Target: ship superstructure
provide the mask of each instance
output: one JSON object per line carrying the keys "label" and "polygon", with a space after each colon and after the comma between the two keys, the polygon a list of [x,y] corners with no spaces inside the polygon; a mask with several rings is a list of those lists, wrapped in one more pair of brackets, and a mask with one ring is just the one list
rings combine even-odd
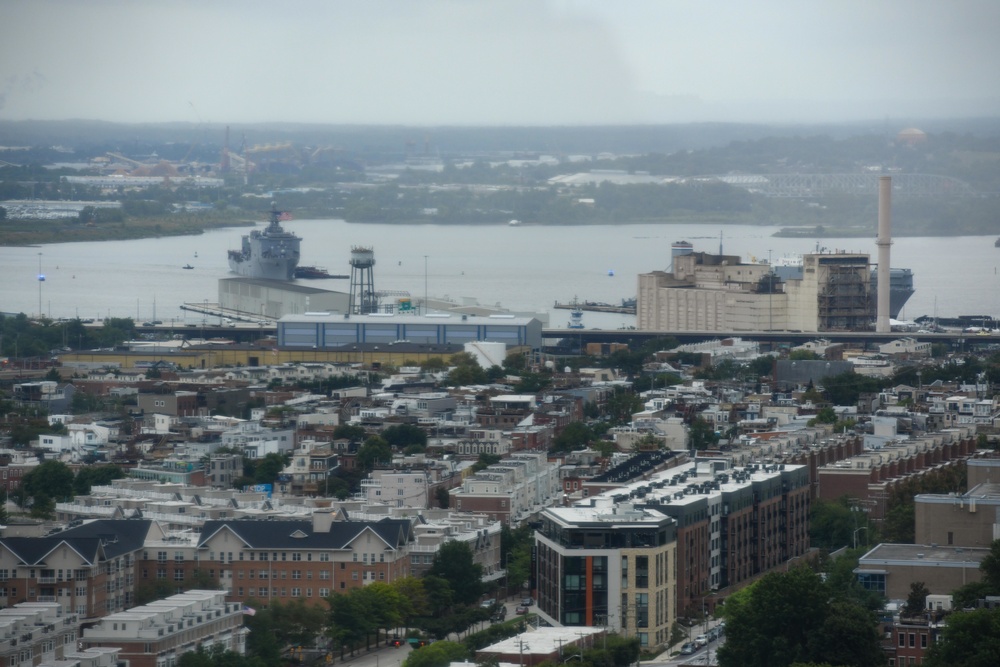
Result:
{"label": "ship superstructure", "polygon": [[292,280],[300,258],[300,248],[301,238],[290,232],[285,231],[280,225],[280,221],[291,219],[288,214],[278,210],[273,202],[268,226],[262,230],[255,230],[242,237],[242,244],[240,250],[230,250],[228,254],[231,271],[245,277],[288,281]]}

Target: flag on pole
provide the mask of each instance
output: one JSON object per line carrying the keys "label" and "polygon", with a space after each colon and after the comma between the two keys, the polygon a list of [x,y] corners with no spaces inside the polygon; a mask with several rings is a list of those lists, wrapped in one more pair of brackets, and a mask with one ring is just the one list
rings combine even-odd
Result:
{"label": "flag on pole", "polygon": [[248,606],[244,605],[243,604],[242,610],[243,614],[251,616],[253,616],[256,614],[256,610]]}

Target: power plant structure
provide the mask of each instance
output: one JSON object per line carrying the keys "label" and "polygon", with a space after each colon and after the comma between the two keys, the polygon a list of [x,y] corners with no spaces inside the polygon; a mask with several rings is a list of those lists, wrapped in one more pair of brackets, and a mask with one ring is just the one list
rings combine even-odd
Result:
{"label": "power plant structure", "polygon": [[890,332],[892,320],[912,293],[912,273],[907,269],[891,270],[891,177],[883,176],[879,178],[878,249],[877,269],[873,266],[867,253],[817,251],[774,263],[744,263],[739,256],[721,254],[713,254],[694,251],[690,243],[684,241],[672,243],[670,269],[639,275],[636,304],[636,328],[645,331],[694,331],[723,333],[777,331],[821,332],[828,331],[863,331]]}
{"label": "power plant structure", "polygon": [[351,273],[349,307],[350,314],[371,314],[379,311],[379,296],[375,290],[374,283],[373,268],[375,264],[374,249],[370,247],[352,246],[350,261]]}
{"label": "power plant structure", "polygon": [[892,180],[890,176],[880,176],[879,181],[878,210],[878,232],[876,244],[878,251],[877,309],[876,324],[876,332],[886,333],[891,331],[890,316],[890,278],[891,218],[891,196]]}

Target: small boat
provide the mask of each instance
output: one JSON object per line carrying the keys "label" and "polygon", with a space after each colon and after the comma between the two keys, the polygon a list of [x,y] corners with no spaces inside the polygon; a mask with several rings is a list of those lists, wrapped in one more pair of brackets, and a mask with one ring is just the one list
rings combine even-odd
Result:
{"label": "small boat", "polygon": [[186,264],[181,268],[186,269],[191,269],[195,268],[193,266],[189,264]]}
{"label": "small boat", "polygon": [[1000,237],[998,237],[994,244],[995,247],[1000,247]]}

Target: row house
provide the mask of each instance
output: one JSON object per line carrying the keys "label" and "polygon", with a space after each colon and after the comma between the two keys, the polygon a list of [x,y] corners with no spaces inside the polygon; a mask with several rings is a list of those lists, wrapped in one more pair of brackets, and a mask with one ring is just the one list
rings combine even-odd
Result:
{"label": "row house", "polygon": [[884,517],[887,497],[892,488],[915,475],[922,475],[945,466],[961,465],[976,454],[976,441],[971,428],[957,428],[925,435],[919,438],[887,444],[880,449],[862,453],[817,469],[818,498],[825,500],[835,500],[844,496],[852,496],[870,512],[870,518],[880,522]]}
{"label": "row house", "polygon": [[54,602],[22,602],[0,610],[0,665],[15,667],[19,665],[36,665],[42,662],[52,662],[66,658],[68,653],[76,652],[79,620],[76,614],[64,611],[60,605]]}
{"label": "row house", "polygon": [[37,457],[22,450],[5,450],[0,455],[0,487],[8,494],[18,487],[25,474],[39,465]]}
{"label": "row house", "polygon": [[301,598],[312,604],[325,604],[324,598],[333,593],[360,587],[375,582],[390,583],[410,574],[409,548],[413,538],[411,521],[407,519],[384,519],[377,521],[335,520],[339,517],[334,510],[317,510],[310,521],[222,521],[205,523],[198,544],[198,561],[188,567],[216,571],[230,601],[255,600],[266,606],[270,601],[286,602],[294,598]]}
{"label": "row house", "polygon": [[0,604],[8,606],[17,602],[56,602],[65,614],[75,614],[85,620],[100,617],[126,608],[134,602],[136,566],[146,540],[164,535],[161,527],[154,521],[140,519],[91,521],[44,537],[0,537]]}
{"label": "row house", "polygon": [[248,630],[243,627],[243,610],[241,605],[226,601],[224,592],[208,590],[193,590],[107,616],[95,625],[83,630],[82,643],[86,649],[118,649],[120,660],[127,661],[128,667],[164,667],[175,664],[183,654],[205,647],[218,647],[241,655],[245,654],[245,640]]}
{"label": "row house", "polygon": [[327,495],[329,476],[338,468],[338,456],[329,445],[321,445],[315,441],[303,441],[299,447],[292,456],[288,465],[283,469],[279,479],[282,490],[296,496],[303,495]]}
{"label": "row house", "polygon": [[516,524],[534,512],[561,499],[561,487],[558,464],[547,460],[546,453],[526,452],[516,452],[498,463],[466,478],[460,486],[451,490],[451,506],[460,511],[483,513],[493,519],[508,524]]}
{"label": "row house", "polygon": [[410,547],[410,561],[411,573],[415,576],[421,576],[429,570],[441,545],[451,541],[458,541],[467,545],[472,555],[474,563],[482,567],[483,581],[488,582],[502,578],[505,574],[504,564],[500,562],[501,544],[500,536],[502,524],[498,521],[491,521],[482,515],[467,513],[459,513],[448,510],[432,510],[421,514],[422,520],[414,524],[413,531],[414,540]]}
{"label": "row house", "polygon": [[74,385],[70,383],[61,385],[54,381],[45,380],[18,384],[13,385],[11,397],[15,406],[27,408],[36,408],[42,410],[47,414],[58,414],[68,412],[72,404],[72,400],[75,389]]}

